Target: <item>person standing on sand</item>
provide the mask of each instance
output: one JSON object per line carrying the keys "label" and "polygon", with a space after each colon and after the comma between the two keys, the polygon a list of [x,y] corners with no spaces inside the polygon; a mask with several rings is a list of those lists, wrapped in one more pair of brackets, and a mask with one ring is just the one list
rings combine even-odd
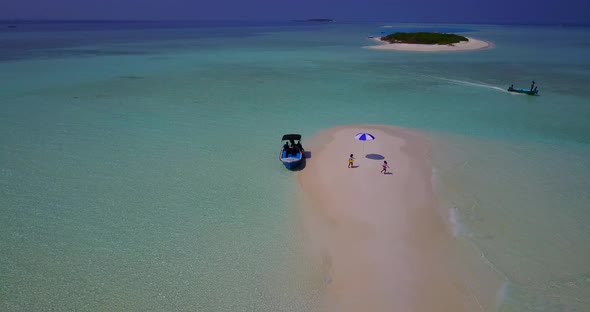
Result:
{"label": "person standing on sand", "polygon": [[355,157],[354,159],[353,154],[350,154],[350,156],[348,162],[348,168],[354,168],[353,164]]}
{"label": "person standing on sand", "polygon": [[386,174],[387,172],[387,168],[389,168],[388,163],[387,165],[387,161],[384,161],[382,165],[383,170],[382,168],[381,173]]}

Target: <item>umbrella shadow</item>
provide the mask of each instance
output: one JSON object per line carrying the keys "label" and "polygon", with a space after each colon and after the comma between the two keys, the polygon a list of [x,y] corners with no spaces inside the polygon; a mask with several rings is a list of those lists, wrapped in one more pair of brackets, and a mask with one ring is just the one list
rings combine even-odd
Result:
{"label": "umbrella shadow", "polygon": [[376,160],[381,160],[385,159],[385,157],[379,154],[368,154],[365,156],[367,159]]}

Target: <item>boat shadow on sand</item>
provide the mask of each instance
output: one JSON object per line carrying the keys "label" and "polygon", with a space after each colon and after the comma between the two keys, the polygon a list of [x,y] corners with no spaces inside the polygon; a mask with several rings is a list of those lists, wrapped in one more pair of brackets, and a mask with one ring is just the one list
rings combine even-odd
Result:
{"label": "boat shadow on sand", "polygon": [[312,158],[312,154],[311,151],[305,151],[304,154],[304,156],[299,165],[291,170],[294,171],[300,171],[306,168],[306,160]]}

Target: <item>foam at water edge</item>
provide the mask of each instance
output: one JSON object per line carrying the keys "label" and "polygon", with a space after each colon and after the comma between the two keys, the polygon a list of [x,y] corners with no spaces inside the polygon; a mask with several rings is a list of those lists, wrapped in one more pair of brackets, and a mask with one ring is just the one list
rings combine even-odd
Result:
{"label": "foam at water edge", "polygon": [[508,291],[509,281],[505,281],[502,285],[498,291],[496,295],[496,309],[499,309],[506,301],[508,297]]}
{"label": "foam at water edge", "polygon": [[[453,206],[448,209],[442,209],[443,218],[447,221],[453,235],[456,238],[467,235],[467,231],[465,225],[461,223],[461,216],[459,211],[457,207],[451,204]],[[432,167],[431,182],[435,194],[441,194],[440,190],[442,189],[440,180],[437,169],[434,167]],[[443,207],[447,206],[443,203],[438,203]]]}
{"label": "foam at water edge", "polygon": [[451,226],[452,232],[454,237],[458,237],[462,236],[467,237],[467,235],[465,227],[461,222],[461,217],[457,207],[453,205],[453,207],[449,209],[449,222]]}

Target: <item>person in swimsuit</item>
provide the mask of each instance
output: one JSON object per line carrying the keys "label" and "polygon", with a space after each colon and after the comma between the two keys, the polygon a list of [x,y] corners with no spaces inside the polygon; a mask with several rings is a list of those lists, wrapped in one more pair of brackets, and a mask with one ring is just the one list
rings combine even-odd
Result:
{"label": "person in swimsuit", "polygon": [[387,161],[384,161],[382,165],[382,168],[381,173],[386,174],[387,172],[387,168],[389,168],[388,163],[387,165]]}
{"label": "person in swimsuit", "polygon": [[354,162],[355,157],[354,159],[353,155],[353,153],[352,155],[351,153],[348,161],[348,168],[354,168],[353,164]]}

